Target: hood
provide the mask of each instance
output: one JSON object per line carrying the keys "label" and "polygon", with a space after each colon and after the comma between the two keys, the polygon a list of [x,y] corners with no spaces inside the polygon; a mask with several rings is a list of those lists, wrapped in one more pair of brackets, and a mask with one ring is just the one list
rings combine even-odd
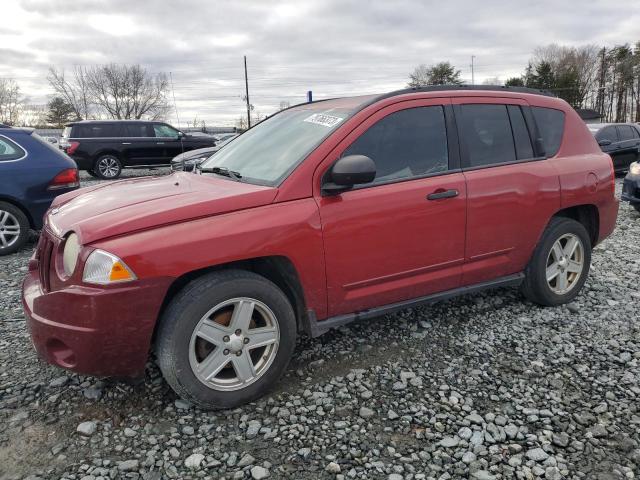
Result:
{"label": "hood", "polygon": [[160,226],[269,204],[273,201],[277,193],[276,188],[253,185],[215,177],[177,172],[166,176],[129,179],[78,190],[58,197],[45,217],[45,224],[56,236],[63,237],[72,230],[77,233],[83,245],[109,237]]}
{"label": "hood", "polygon": [[200,148],[196,149],[185,152],[178,155],[173,158],[171,162],[178,162],[200,157],[206,155],[210,155],[218,150],[218,147],[214,146],[210,146],[212,147]]}

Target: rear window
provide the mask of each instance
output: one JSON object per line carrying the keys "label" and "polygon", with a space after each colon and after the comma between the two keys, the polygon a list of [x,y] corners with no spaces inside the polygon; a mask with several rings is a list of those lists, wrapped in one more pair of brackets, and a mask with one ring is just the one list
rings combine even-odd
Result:
{"label": "rear window", "polygon": [[135,123],[133,124],[128,124],[125,126],[126,136],[134,138],[146,137],[150,137],[152,136],[149,131],[148,124],[142,123]]}
{"label": "rear window", "polygon": [[69,138],[71,134],[72,128],[71,126],[65,126],[62,133],[62,138]]}
{"label": "rear window", "polygon": [[565,115],[562,111],[554,109],[542,107],[532,107],[532,111],[541,136],[547,157],[552,157],[556,155],[560,147],[564,131]]}
{"label": "rear window", "polygon": [[123,137],[123,125],[116,123],[107,123],[103,124],[77,124],[74,129],[73,138],[104,138]]}
{"label": "rear window", "polygon": [[3,161],[16,160],[22,158],[26,153],[22,148],[15,143],[4,136],[0,136],[0,162]]}

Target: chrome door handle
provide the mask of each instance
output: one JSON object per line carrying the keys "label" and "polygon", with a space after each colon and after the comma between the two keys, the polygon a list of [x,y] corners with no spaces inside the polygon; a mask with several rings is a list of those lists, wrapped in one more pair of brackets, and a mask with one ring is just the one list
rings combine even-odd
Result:
{"label": "chrome door handle", "polygon": [[132,143],[130,142],[122,142],[122,145],[129,145]]}
{"label": "chrome door handle", "polygon": [[429,200],[436,200],[450,198],[458,196],[459,194],[458,190],[454,189],[451,189],[447,190],[437,190],[426,197]]}
{"label": "chrome door handle", "polygon": [[164,145],[164,142],[157,142],[157,145]]}

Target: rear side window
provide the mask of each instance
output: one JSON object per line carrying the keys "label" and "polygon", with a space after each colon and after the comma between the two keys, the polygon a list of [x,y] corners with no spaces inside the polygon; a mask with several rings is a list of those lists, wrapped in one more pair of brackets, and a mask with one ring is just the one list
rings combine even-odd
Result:
{"label": "rear side window", "polygon": [[12,141],[5,137],[0,136],[0,162],[3,161],[16,160],[22,158],[26,153],[22,148]]}
{"label": "rear side window", "polygon": [[438,173],[448,170],[448,157],[447,140],[444,111],[442,106],[430,106],[402,110],[388,115],[370,127],[344,151],[343,156],[357,154],[369,156],[376,164],[376,176],[374,184]]}
{"label": "rear side window", "polygon": [[521,107],[514,105],[510,105],[507,107],[510,120],[516,152],[517,160],[530,159],[534,157],[533,149],[527,125],[522,112]]}
{"label": "rear side window", "polygon": [[470,167],[475,167],[512,162],[517,159],[511,125],[506,105],[478,104],[466,104],[460,106],[461,118],[461,134],[466,146]]}
{"label": "rear side window", "polygon": [[137,123],[133,124],[125,124],[125,136],[130,137],[151,137],[149,131],[148,124],[142,123]]}
{"label": "rear side window", "polygon": [[565,115],[562,111],[554,109],[542,107],[531,107],[545,150],[546,157],[552,157],[556,155],[560,147],[564,131]]}
{"label": "rear side window", "polygon": [[620,140],[623,141],[628,140],[632,140],[636,138],[635,134],[634,136],[635,130],[633,127],[627,125],[617,126]]}
{"label": "rear side window", "polygon": [[121,124],[115,123],[107,123],[103,124],[96,124],[76,125],[74,131],[74,138],[111,138],[123,136],[123,129]]}
{"label": "rear side window", "polygon": [[618,135],[615,126],[607,127],[602,129],[597,133],[595,137],[597,141],[608,140],[612,142],[618,142]]}

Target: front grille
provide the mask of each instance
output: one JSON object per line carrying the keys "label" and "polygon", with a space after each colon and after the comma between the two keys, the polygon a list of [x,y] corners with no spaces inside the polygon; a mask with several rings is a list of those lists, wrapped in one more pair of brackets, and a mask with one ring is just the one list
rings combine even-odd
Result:
{"label": "front grille", "polygon": [[48,292],[50,289],[50,269],[52,257],[52,253],[54,248],[54,243],[45,230],[42,230],[40,241],[38,248],[38,260],[40,284],[44,292]]}

